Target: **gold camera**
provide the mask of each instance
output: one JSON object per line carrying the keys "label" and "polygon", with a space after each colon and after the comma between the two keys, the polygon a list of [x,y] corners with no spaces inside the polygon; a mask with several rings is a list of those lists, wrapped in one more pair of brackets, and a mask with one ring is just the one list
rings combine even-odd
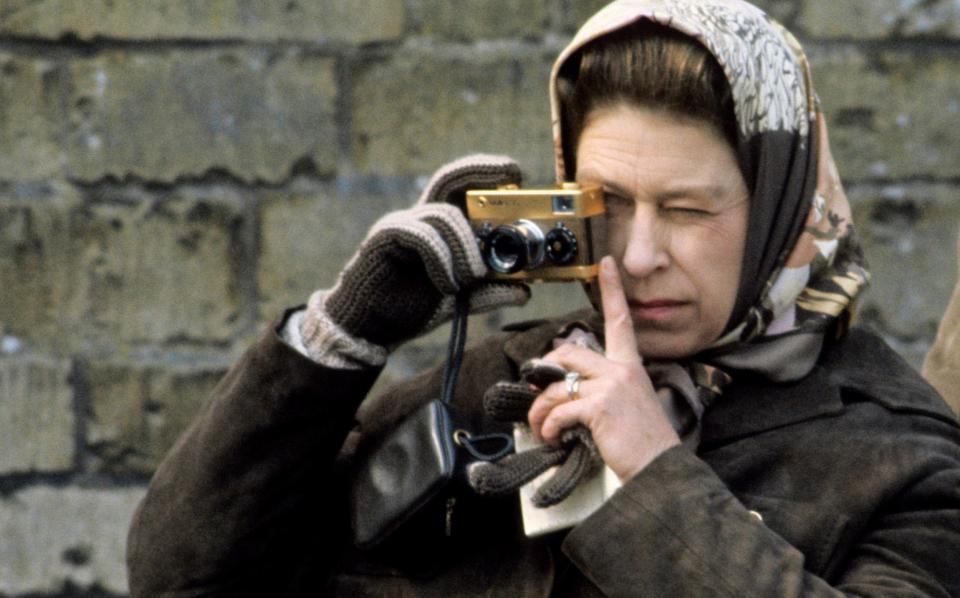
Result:
{"label": "gold camera", "polygon": [[522,189],[514,185],[484,190],[469,190],[466,195],[467,216],[476,232],[482,256],[489,269],[488,278],[504,280],[545,281],[582,281],[597,278],[599,261],[606,252],[606,224],[602,189],[598,186],[583,187],[571,182],[556,187]]}

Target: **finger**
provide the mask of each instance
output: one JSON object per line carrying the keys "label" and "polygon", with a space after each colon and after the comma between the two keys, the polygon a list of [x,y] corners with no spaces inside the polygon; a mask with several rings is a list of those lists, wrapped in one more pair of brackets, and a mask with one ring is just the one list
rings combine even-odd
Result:
{"label": "finger", "polygon": [[640,360],[634,328],[622,282],[614,258],[607,256],[601,260],[599,278],[605,329],[606,345],[605,349],[607,358],[624,363],[634,362]]}
{"label": "finger", "polygon": [[513,283],[487,283],[474,284],[470,289],[469,310],[471,314],[487,312],[503,307],[512,306],[521,306],[527,303],[531,296],[531,291],[528,285]]}
{"label": "finger", "polygon": [[471,486],[481,494],[488,495],[497,495],[512,491],[529,482],[551,467],[561,463],[565,455],[565,451],[543,446],[507,456],[496,462],[474,462],[468,469],[468,480]]}
{"label": "finger", "polygon": [[586,378],[594,378],[602,376],[609,368],[611,364],[610,360],[603,355],[593,350],[571,344],[564,344],[544,356],[543,360],[555,363],[570,371],[577,371]]}
{"label": "finger", "polygon": [[588,401],[581,400],[573,401],[568,400],[557,405],[546,415],[540,427],[541,436],[544,442],[552,446],[560,446],[563,431],[576,425],[581,424],[589,429],[591,407]]}
{"label": "finger", "polygon": [[455,207],[447,204],[435,204],[419,206],[411,210],[420,219],[432,225],[438,232],[450,250],[453,260],[453,266],[459,282],[467,282],[483,276],[487,269],[480,252],[475,233],[463,213]]}
{"label": "finger", "polygon": [[490,387],[484,395],[483,400],[484,410],[492,417],[501,421],[516,421],[521,422],[526,420],[529,410],[539,391],[531,388],[528,384],[515,382],[501,381]]}
{"label": "finger", "polygon": [[436,171],[431,178],[417,203],[422,204],[434,202],[453,202],[462,206],[464,192],[468,189],[486,189],[509,183],[520,184],[522,177],[519,166],[513,159],[507,156],[483,154],[475,154],[463,157],[447,164]]}
{"label": "finger", "polygon": [[[527,419],[536,440],[547,441],[540,433],[544,422],[552,411],[562,404],[574,401],[567,391],[565,382],[560,381],[550,385],[535,399],[528,413]],[[548,442],[552,446],[559,446],[559,438],[555,435],[553,439]],[[586,380],[580,383],[580,392],[583,393]]]}
{"label": "finger", "polygon": [[550,478],[539,487],[532,497],[534,505],[541,508],[551,506],[558,503],[567,498],[570,494],[581,481],[589,477],[595,472],[600,461],[598,456],[591,452],[589,448],[581,443],[577,443],[570,449],[567,457]]}

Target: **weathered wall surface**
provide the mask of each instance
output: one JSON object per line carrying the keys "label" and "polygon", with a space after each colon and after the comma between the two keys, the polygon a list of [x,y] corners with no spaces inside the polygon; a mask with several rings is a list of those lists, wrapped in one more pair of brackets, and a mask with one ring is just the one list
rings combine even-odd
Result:
{"label": "weathered wall surface", "polygon": [[[537,183],[552,179],[546,88],[549,64],[580,21],[603,3],[584,0],[298,0],[288,2],[161,0],[0,0],[0,596],[118,596],[126,593],[123,557],[125,526],[152,470],[237,353],[285,306],[304,301],[313,289],[330,285],[370,223],[387,210],[407,205],[432,170],[451,157],[478,150],[512,153]],[[929,345],[955,279],[954,246],[960,202],[960,0],[766,0],[760,4],[794,30],[807,46],[830,121],[836,157],[853,202],[876,278],[862,317],[917,366]],[[478,320],[473,333],[511,319],[582,304],[578,289],[538,289],[531,307]],[[439,332],[396,355],[387,376],[399,376],[435,360],[444,332]]]}

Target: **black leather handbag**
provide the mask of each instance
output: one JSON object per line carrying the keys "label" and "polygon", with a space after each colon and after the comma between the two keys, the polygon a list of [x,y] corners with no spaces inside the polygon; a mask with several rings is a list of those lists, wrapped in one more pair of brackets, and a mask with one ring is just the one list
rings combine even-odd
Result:
{"label": "black leather handbag", "polygon": [[[492,434],[473,436],[454,425],[451,405],[466,338],[467,322],[466,297],[458,297],[456,314],[452,324],[441,398],[430,401],[406,418],[371,452],[354,477],[351,495],[351,513],[355,544],[362,549],[375,548],[433,501],[462,475],[468,463],[474,459],[496,460],[513,450],[513,440],[510,434]],[[476,448],[475,441],[500,440],[502,448],[492,453],[483,453]],[[452,504],[447,503],[446,530],[449,536]]]}
{"label": "black leather handbag", "polygon": [[457,466],[457,448],[453,435],[452,422],[444,401],[434,400],[423,406],[402,422],[372,453],[354,479],[351,499],[352,521],[355,545],[363,549],[375,547],[444,490],[454,477]]}

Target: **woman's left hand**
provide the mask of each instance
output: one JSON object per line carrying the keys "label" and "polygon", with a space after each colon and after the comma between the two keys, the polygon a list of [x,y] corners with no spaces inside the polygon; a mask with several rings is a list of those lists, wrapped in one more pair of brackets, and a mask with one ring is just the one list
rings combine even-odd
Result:
{"label": "woman's left hand", "polygon": [[589,428],[604,462],[624,482],[633,477],[664,451],[681,442],[664,412],[638,352],[633,325],[619,273],[613,258],[607,256],[601,261],[599,279],[605,325],[606,347],[605,355],[571,344],[563,345],[543,357],[581,375],[578,397],[570,397],[565,382],[553,383],[540,394],[530,408],[528,419],[533,433],[552,446],[559,446],[560,431],[579,423]]}

